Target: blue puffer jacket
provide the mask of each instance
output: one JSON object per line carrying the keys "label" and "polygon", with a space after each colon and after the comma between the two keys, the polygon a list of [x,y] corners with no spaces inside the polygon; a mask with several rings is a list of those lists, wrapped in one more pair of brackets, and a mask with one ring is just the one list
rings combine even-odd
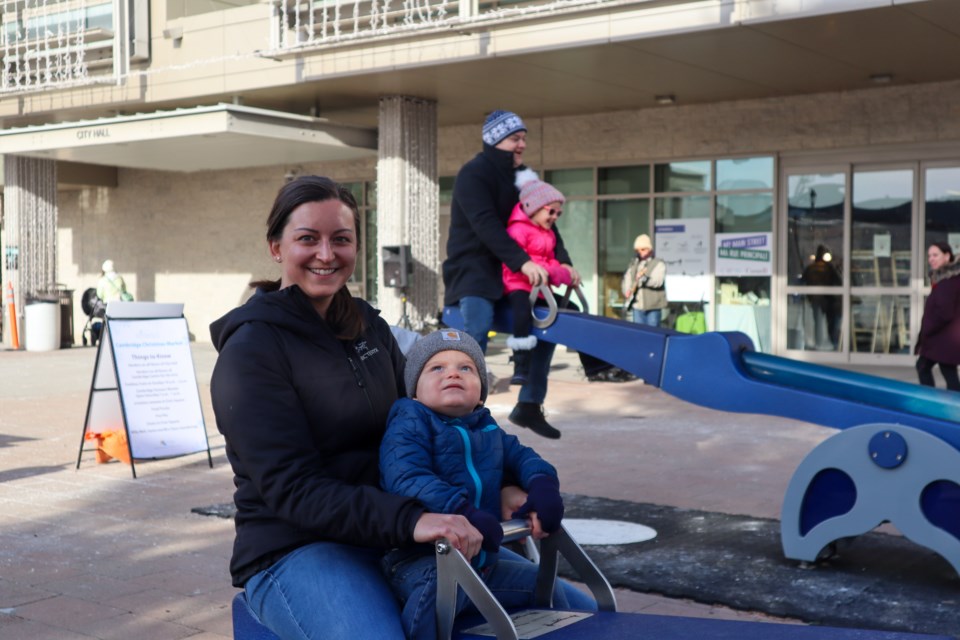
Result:
{"label": "blue puffer jacket", "polygon": [[510,474],[510,480],[526,489],[534,476],[546,474],[557,478],[556,469],[543,459],[532,449],[521,444],[517,438],[504,432],[493,419],[488,409],[481,408],[461,418],[451,418],[438,414],[416,400],[401,398],[394,403],[388,418],[387,430],[381,444],[380,455],[381,482],[385,490],[395,494],[418,499],[432,513],[459,513],[467,503],[500,519],[500,492],[505,471]]}

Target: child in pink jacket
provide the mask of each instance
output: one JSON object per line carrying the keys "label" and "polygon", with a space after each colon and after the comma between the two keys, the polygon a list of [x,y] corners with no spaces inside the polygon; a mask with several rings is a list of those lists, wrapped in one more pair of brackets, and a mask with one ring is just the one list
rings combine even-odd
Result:
{"label": "child in pink jacket", "polygon": [[[520,200],[513,210],[507,224],[507,232],[530,257],[533,261],[546,269],[549,274],[549,285],[570,284],[572,280],[570,270],[560,264],[555,255],[556,241],[554,225],[561,214],[565,198],[561,192],[549,184],[538,179],[537,174],[530,170],[518,172],[516,182],[520,189]],[[513,315],[513,336],[507,339],[507,346],[513,349],[514,373],[510,384],[524,384],[529,374],[530,358],[537,341],[536,336],[532,335],[532,312],[529,296],[532,288],[526,275],[520,272],[513,272],[504,264],[502,270],[504,291],[510,302]]]}

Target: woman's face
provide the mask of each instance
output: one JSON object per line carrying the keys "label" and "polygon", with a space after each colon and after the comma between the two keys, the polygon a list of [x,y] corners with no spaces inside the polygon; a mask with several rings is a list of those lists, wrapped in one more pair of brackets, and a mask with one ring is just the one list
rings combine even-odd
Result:
{"label": "woman's face", "polygon": [[336,198],[324,201],[303,203],[291,213],[283,230],[281,238],[270,242],[270,252],[282,266],[281,289],[296,284],[309,297],[320,315],[324,316],[335,294],[346,284],[355,269],[358,243],[353,213],[349,207]]}
{"label": "woman's face", "polygon": [[949,263],[950,259],[950,254],[941,251],[939,247],[934,245],[929,247],[927,252],[928,264],[931,270],[939,269]]}

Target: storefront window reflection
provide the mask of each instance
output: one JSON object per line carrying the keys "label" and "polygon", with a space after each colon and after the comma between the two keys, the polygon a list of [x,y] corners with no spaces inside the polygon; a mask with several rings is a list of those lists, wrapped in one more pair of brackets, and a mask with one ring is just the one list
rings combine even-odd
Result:
{"label": "storefront window reflection", "polygon": [[911,229],[913,194],[913,170],[856,172],[853,179],[851,246],[850,263],[852,286],[857,287],[886,286],[909,286]]}
{"label": "storefront window reflection", "polygon": [[806,267],[816,260],[817,248],[822,246],[830,256],[830,262],[838,273],[842,275],[844,267],[843,224],[844,219],[845,177],[842,173],[826,174],[794,175],[788,178],[787,245],[787,279],[789,285],[813,286],[803,281],[803,274]]}
{"label": "storefront window reflection", "polygon": [[[952,246],[955,255],[960,255],[960,168],[956,167],[932,168],[927,170],[925,176],[925,227],[923,255],[931,244],[938,242],[946,242]],[[925,284],[929,285],[928,269],[924,267],[925,277]]]}

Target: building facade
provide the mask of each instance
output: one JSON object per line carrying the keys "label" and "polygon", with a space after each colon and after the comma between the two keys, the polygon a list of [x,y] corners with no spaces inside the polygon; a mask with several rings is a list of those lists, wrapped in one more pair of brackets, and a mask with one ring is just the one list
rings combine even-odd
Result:
{"label": "building facade", "polygon": [[[5,4],[0,149],[5,158],[3,283],[18,282],[19,309],[47,281],[79,291],[95,284],[102,260],[112,258],[138,300],[182,302],[196,340],[208,341],[206,325],[246,298],[250,280],[277,275],[266,251],[264,219],[282,181],[301,173],[320,173],[350,184],[362,204],[365,260],[355,279],[356,292],[378,302],[390,322],[399,322],[408,298],[415,325],[435,317],[441,296],[436,271],[442,256],[453,176],[480,148],[480,125],[488,111],[501,107],[521,113],[530,130],[527,163],[569,196],[559,227],[584,278],[591,311],[616,317],[623,307],[619,284],[637,234],[648,233],[668,265],[671,315],[703,305],[711,329],[744,331],[762,351],[822,362],[883,363],[909,362],[928,290],[925,247],[936,240],[960,246],[960,10],[949,0],[756,0],[506,3],[305,3],[127,2],[93,3]],[[410,243],[416,267],[410,292],[381,286],[381,247]],[[45,168],[47,195],[24,179]],[[55,231],[42,223],[54,198]],[[31,258],[54,245],[53,258]],[[87,320],[76,307],[75,327]]]}

